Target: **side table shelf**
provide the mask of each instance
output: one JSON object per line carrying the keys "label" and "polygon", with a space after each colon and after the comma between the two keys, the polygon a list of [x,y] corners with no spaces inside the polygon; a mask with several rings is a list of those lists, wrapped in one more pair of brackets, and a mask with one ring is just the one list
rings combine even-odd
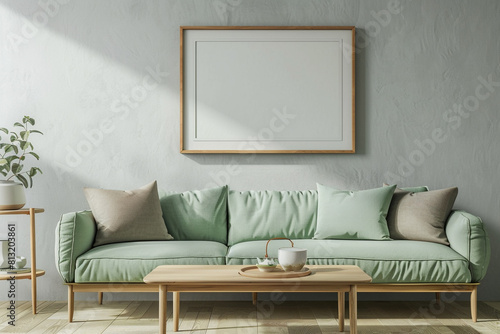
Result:
{"label": "side table shelf", "polygon": [[0,275],[0,280],[7,280],[13,276],[17,279],[31,279],[32,306],[32,310],[33,314],[37,314],[37,296],[36,298],[37,291],[36,278],[45,274],[45,270],[37,269],[36,264],[36,246],[35,223],[35,214],[44,212],[44,209],[40,208],[22,208],[17,210],[0,210],[0,215],[30,215],[30,239],[31,261],[31,265],[32,271],[28,273],[17,274],[13,275]]}
{"label": "side table shelf", "polygon": [[[12,277],[14,276],[16,280],[23,279],[31,279],[31,272],[27,272],[29,273],[15,274],[6,274],[0,275],[0,281],[3,280],[8,280]],[[36,273],[36,277],[44,276],[45,272],[44,270],[37,269]]]}

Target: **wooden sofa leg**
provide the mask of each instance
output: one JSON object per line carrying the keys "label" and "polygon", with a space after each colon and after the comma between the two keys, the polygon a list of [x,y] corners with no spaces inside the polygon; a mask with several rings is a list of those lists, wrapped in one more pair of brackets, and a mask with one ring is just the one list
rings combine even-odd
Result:
{"label": "wooden sofa leg", "polygon": [[98,304],[101,305],[102,305],[103,297],[103,292],[98,292]]}
{"label": "wooden sofa leg", "polygon": [[253,305],[256,305],[257,301],[257,292],[253,292],[252,295],[252,299]]}
{"label": "wooden sofa leg", "polygon": [[68,285],[68,321],[71,323],[73,321],[74,305],[74,294],[73,287],[72,285]]}
{"label": "wooden sofa leg", "polygon": [[435,299],[437,304],[440,304],[441,300],[440,295],[441,293],[440,292],[436,292],[435,295]]}
{"label": "wooden sofa leg", "polygon": [[477,286],[474,286],[472,291],[471,294],[470,302],[471,304],[471,312],[472,320],[473,322],[477,322]]}

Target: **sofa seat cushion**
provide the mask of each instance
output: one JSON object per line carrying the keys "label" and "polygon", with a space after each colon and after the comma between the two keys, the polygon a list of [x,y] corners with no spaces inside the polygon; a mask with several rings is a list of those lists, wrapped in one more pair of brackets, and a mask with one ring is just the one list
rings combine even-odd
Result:
{"label": "sofa seat cushion", "polygon": [[[471,283],[471,276],[468,266],[468,261],[448,246],[440,244],[428,242],[404,240],[378,241],[366,240],[293,240],[296,247],[308,249],[308,258],[307,263],[313,265],[357,265],[373,278],[372,283]],[[230,247],[227,258],[227,264],[240,264],[251,265],[256,263],[256,257],[264,257],[266,240],[239,243]],[[268,247],[269,257],[277,257],[279,247],[288,247],[290,242],[272,241]]]}
{"label": "sofa seat cushion", "polygon": [[217,242],[209,241],[177,241],[148,241],[119,243],[100,246],[91,249],[76,259],[75,283],[96,282],[143,282],[143,278],[159,265],[198,265],[202,264],[209,265],[224,265],[228,246]]}

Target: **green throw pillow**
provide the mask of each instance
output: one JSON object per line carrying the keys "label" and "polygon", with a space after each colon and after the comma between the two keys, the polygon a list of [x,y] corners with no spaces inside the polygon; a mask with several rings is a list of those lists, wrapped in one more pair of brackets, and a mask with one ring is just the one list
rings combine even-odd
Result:
{"label": "green throw pillow", "polygon": [[390,240],[386,217],[394,190],[397,186],[393,186],[357,191],[344,191],[330,188],[317,183],[318,195],[318,210],[317,227],[314,239],[358,239],[381,240]]}
{"label": "green throw pillow", "polygon": [[[414,186],[412,187],[396,188],[399,189],[410,192],[416,192],[414,193],[420,192],[424,192],[429,191],[428,187],[426,186]],[[385,183],[383,183],[383,186],[390,186],[389,184]]]}
{"label": "green throw pillow", "polygon": [[163,214],[163,218],[169,231],[176,240],[198,240],[215,241],[227,244],[227,186],[180,193],[164,193],[160,194],[160,201]]}
{"label": "green throw pillow", "polygon": [[90,188],[84,188],[84,193],[88,202],[97,225],[97,229],[94,246],[112,243],[132,241],[159,240],[171,240],[172,236],[168,232],[163,219],[158,194],[156,181],[155,181],[143,187],[135,190],[122,191],[120,190],[110,190]]}

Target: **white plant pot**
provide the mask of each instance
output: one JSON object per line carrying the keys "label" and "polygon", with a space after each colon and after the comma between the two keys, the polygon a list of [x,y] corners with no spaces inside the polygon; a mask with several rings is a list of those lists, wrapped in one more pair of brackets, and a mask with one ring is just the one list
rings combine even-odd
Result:
{"label": "white plant pot", "polygon": [[12,181],[0,181],[0,210],[14,210],[22,208],[26,203],[25,191],[24,186],[20,183]]}
{"label": "white plant pot", "polygon": [[307,249],[291,247],[289,248],[280,248],[278,251],[278,259],[281,266],[285,271],[300,271],[304,266],[306,262],[307,258]]}

